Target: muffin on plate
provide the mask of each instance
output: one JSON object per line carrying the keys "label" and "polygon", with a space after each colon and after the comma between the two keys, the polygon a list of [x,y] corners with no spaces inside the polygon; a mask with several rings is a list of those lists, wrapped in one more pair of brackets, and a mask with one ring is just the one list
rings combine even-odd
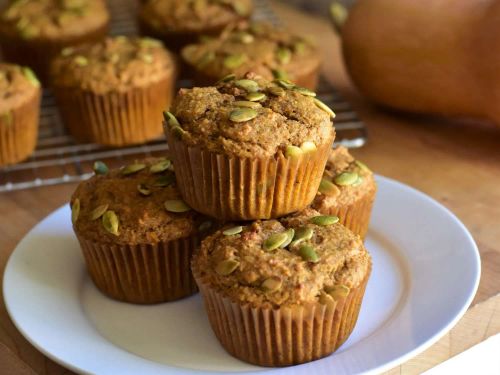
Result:
{"label": "muffin on plate", "polygon": [[333,111],[315,97],[313,92],[283,80],[270,82],[250,73],[242,79],[227,77],[215,86],[180,90],[169,112],[165,112],[165,129],[169,146],[174,160],[179,188],[185,201],[196,210],[221,220],[248,220],[278,217],[304,208],[314,200],[335,134],[331,119],[334,115]]}
{"label": "muffin on plate", "polygon": [[202,295],[211,326],[222,345],[230,354],[244,361],[263,366],[285,366],[298,364],[321,358],[332,353],[348,338],[355,325],[371,269],[371,259],[360,238],[338,222],[338,218],[333,216],[322,216],[315,210],[307,209],[302,212],[278,220],[258,221],[247,225],[224,228],[202,240],[200,251],[193,256],[192,267],[194,276]]}
{"label": "muffin on plate", "polygon": [[96,286],[105,294],[120,301],[144,304],[156,303],[174,300],[196,293],[196,287],[190,271],[191,256],[199,244],[201,236],[211,227],[211,221],[194,211],[182,201],[175,184],[175,178],[170,160],[166,159],[145,159],[110,172],[102,162],[95,163],[96,175],[83,182],[78,186],[71,199],[72,217],[73,227],[81,247],[89,273]]}
{"label": "muffin on plate", "polygon": [[368,229],[372,208],[376,193],[377,188],[373,173],[365,164],[353,158],[346,148],[341,146],[335,149],[331,150],[319,188],[319,190],[312,204],[313,208],[326,215],[334,215],[339,217],[342,224],[364,239]]}
{"label": "muffin on plate", "polygon": [[109,16],[104,0],[19,0],[10,2],[0,15],[0,42],[4,58],[9,61],[15,62],[19,64],[31,66],[45,83],[51,59],[57,55],[63,48],[87,42],[98,41],[106,36],[109,20]]}
{"label": "muffin on plate", "polygon": [[166,46],[175,51],[179,51],[184,45],[196,42],[201,34],[217,35],[227,26],[250,17],[253,7],[251,0],[167,0],[144,0],[139,13],[139,26],[142,33],[163,40]]}
{"label": "muffin on plate", "polygon": [[317,85],[321,60],[318,50],[310,40],[264,23],[255,23],[251,24],[242,24],[235,28],[222,33],[219,37],[185,47],[182,51],[182,58],[192,72],[196,84],[205,86],[232,72],[238,76],[250,71],[254,72],[267,79],[277,78],[288,79],[301,86],[314,90]]}
{"label": "muffin on plate", "polygon": [[117,36],[108,38],[99,43],[64,49],[52,64],[51,79],[55,96],[64,122],[73,136],[80,142],[93,142],[109,146],[121,146],[133,144],[139,144],[158,137],[162,134],[162,111],[170,105],[173,96],[176,74],[175,60],[159,41],[147,38]]}
{"label": "muffin on plate", "polygon": [[41,90],[40,84],[32,70],[29,68],[10,64],[0,63],[0,166],[12,164],[22,161],[32,154],[36,145],[38,131]]}

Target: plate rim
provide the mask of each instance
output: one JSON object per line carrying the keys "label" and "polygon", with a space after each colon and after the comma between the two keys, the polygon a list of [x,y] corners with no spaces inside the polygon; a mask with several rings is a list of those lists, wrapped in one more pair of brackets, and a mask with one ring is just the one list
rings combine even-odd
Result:
{"label": "plate rim", "polygon": [[[383,372],[393,368],[413,358],[426,350],[433,345],[448,333],[459,321],[468,310],[477,292],[481,277],[482,269],[480,252],[476,243],[472,235],[463,222],[448,208],[427,194],[413,187],[394,179],[377,174],[374,175],[377,181],[395,185],[399,188],[417,195],[434,206],[444,211],[460,228],[465,235],[474,260],[473,269],[475,278],[474,283],[465,301],[456,315],[442,328],[424,342],[406,353],[388,362],[384,363],[379,366],[368,370],[359,374],[370,374]],[[77,373],[85,374],[89,374],[88,370],[80,367],[76,366],[46,349],[40,344],[24,329],[11,310],[7,297],[8,293],[6,285],[6,281],[14,254],[21,243],[49,217],[67,205],[64,204],[49,213],[29,230],[24,235],[19,241],[9,256],[5,266],[2,281],[2,288],[4,304],[9,317],[16,328],[28,342],[44,355],[55,362],[68,369]],[[191,369],[182,369],[194,373],[205,373],[209,374],[214,372]],[[143,358],[133,353],[128,353],[131,355],[154,364],[159,364],[146,358]],[[294,366],[276,369],[284,371],[294,367]],[[242,372],[242,374],[259,373],[251,371],[252,372]],[[274,368],[269,368],[266,370],[277,370]],[[178,369],[177,366],[171,366]]]}

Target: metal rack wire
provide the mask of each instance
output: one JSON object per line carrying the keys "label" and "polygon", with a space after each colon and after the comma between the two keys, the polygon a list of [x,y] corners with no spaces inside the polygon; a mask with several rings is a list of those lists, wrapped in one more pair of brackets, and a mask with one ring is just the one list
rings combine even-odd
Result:
{"label": "metal rack wire", "polygon": [[[92,175],[92,166],[95,160],[102,160],[112,167],[117,167],[133,159],[165,153],[168,147],[164,139],[155,140],[143,145],[133,146],[116,149],[103,147],[92,143],[84,144],[77,144],[67,132],[62,122],[53,97],[49,90],[44,90],[42,101],[39,135],[37,148],[33,155],[24,162],[11,166],[0,168],[0,193],[10,191],[65,183],[83,180]],[[320,86],[317,90],[319,98],[334,109],[337,115],[335,122],[338,143],[354,148],[363,146],[367,138],[366,128],[348,102],[344,100],[328,82],[321,80]],[[111,35],[133,35],[137,33],[135,18],[137,1],[112,0],[108,2],[112,16],[111,27]],[[268,20],[274,23],[280,22],[269,7],[266,0],[256,0],[255,18]],[[190,81],[180,81],[178,86],[185,87],[190,85]]]}

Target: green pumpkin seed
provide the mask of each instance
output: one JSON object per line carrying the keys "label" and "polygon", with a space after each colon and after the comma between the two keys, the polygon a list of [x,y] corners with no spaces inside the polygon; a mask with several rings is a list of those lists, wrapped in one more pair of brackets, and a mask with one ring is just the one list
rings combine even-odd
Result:
{"label": "green pumpkin seed", "polygon": [[355,172],[342,172],[342,173],[335,177],[334,181],[336,185],[343,186],[349,186],[354,184],[358,179],[358,174]]}
{"label": "green pumpkin seed", "polygon": [[236,227],[229,228],[223,231],[223,235],[228,236],[230,236],[238,234],[242,232],[243,228],[243,226],[234,226]]}
{"label": "green pumpkin seed", "polygon": [[231,4],[235,12],[241,17],[246,16],[249,14],[249,10],[248,6],[244,2],[236,0],[234,1],[232,1]]}
{"label": "green pumpkin seed", "polygon": [[239,266],[240,263],[236,260],[232,259],[228,259],[220,262],[219,262],[215,268],[216,273],[222,276],[227,276],[234,272]]}
{"label": "green pumpkin seed", "polygon": [[239,79],[234,82],[235,86],[248,92],[249,93],[253,92],[257,92],[259,90],[259,86],[257,82],[253,80],[247,79]]}
{"label": "green pumpkin seed", "polygon": [[319,192],[327,196],[337,196],[340,192],[340,191],[336,185],[329,180],[325,178],[322,178],[322,179],[319,186]]}
{"label": "green pumpkin seed", "polygon": [[355,164],[363,171],[367,172],[371,172],[371,171],[368,166],[364,163],[358,160],[355,160]]}
{"label": "green pumpkin seed", "polygon": [[272,251],[277,249],[278,248],[288,240],[289,234],[286,232],[282,232],[280,233],[275,233],[271,235],[264,241],[263,245],[263,249],[266,251]]}
{"label": "green pumpkin seed", "polygon": [[174,126],[171,128],[171,132],[173,133],[176,138],[181,139],[185,132],[180,126]]}
{"label": "green pumpkin seed", "polygon": [[254,37],[252,34],[245,32],[234,33],[233,36],[234,40],[243,44],[249,44],[253,42],[255,38]]}
{"label": "green pumpkin seed", "polygon": [[295,231],[292,227],[285,232],[287,236],[287,240],[279,246],[281,247],[279,248],[285,248],[291,243],[293,239],[295,234]]}
{"label": "green pumpkin seed", "polygon": [[153,55],[147,53],[143,53],[139,55],[140,59],[144,62],[148,64],[151,64],[154,60],[154,59]]}
{"label": "green pumpkin seed", "polygon": [[135,163],[126,166],[121,170],[121,174],[125,176],[129,175],[134,174],[146,168],[146,165],[141,163]]}
{"label": "green pumpkin seed", "polygon": [[291,60],[292,54],[290,50],[286,48],[279,48],[276,52],[276,57],[280,64],[284,65],[288,64]]}
{"label": "green pumpkin seed", "polygon": [[147,196],[151,195],[152,191],[149,189],[147,185],[143,184],[139,184],[138,186],[137,184],[137,189],[141,195],[146,196]]}
{"label": "green pumpkin seed", "polygon": [[168,175],[159,176],[153,184],[153,187],[165,187],[171,185],[175,182],[175,178],[173,174],[166,174]]}
{"label": "green pumpkin seed", "polygon": [[71,217],[72,223],[74,226],[78,219],[80,211],[80,200],[77,198],[76,198],[73,203],[71,207]]}
{"label": "green pumpkin seed", "polygon": [[154,48],[160,47],[163,45],[161,41],[152,38],[144,37],[139,40],[139,46],[145,48],[151,47]]}
{"label": "green pumpkin seed", "polygon": [[75,57],[74,56],[73,62],[74,60],[75,64],[81,67],[87,66],[88,64],[88,59],[86,57],[79,55]]}
{"label": "green pumpkin seed", "polygon": [[272,277],[265,280],[264,281],[261,285],[262,290],[269,293],[275,292],[277,291],[281,288],[282,284],[282,280],[278,277]]}
{"label": "green pumpkin seed", "polygon": [[203,68],[207,66],[208,64],[214,60],[215,60],[215,54],[213,51],[209,51],[205,53],[204,53],[198,61],[196,62],[196,66],[199,68]]}
{"label": "green pumpkin seed", "polygon": [[292,242],[291,241],[290,246],[295,246],[304,241],[311,239],[314,233],[313,229],[308,227],[301,227],[297,229],[296,228],[295,233]]}
{"label": "green pumpkin seed", "polygon": [[191,207],[190,207],[183,201],[179,199],[176,199],[172,200],[168,200],[164,202],[164,206],[167,211],[175,213],[183,213],[191,210]]}
{"label": "green pumpkin seed", "polygon": [[120,59],[120,55],[118,53],[114,53],[112,54],[107,58],[109,58],[109,62],[113,63],[111,64],[116,64],[118,63]]}
{"label": "green pumpkin seed", "polygon": [[228,69],[235,69],[242,65],[247,59],[247,58],[246,54],[240,53],[236,54],[235,54],[227,56],[223,61],[223,65]]}
{"label": "green pumpkin seed", "polygon": [[360,176],[358,176],[357,180],[351,185],[354,187],[361,185],[363,181],[363,178]]}
{"label": "green pumpkin seed", "polygon": [[264,93],[260,92],[252,92],[246,95],[246,99],[252,102],[258,102],[266,99],[266,95]]}
{"label": "green pumpkin seed", "polygon": [[171,164],[171,161],[167,159],[166,159],[153,164],[149,169],[149,171],[154,174],[163,172],[169,168]]}
{"label": "green pumpkin seed", "polygon": [[234,122],[244,122],[249,121],[257,117],[259,113],[255,110],[251,108],[238,108],[233,110],[232,110],[229,115],[229,119]]}
{"label": "green pumpkin seed", "polygon": [[295,88],[295,85],[291,82],[289,80],[283,79],[276,79],[274,82],[278,84],[280,86],[286,89],[290,90]]}
{"label": "green pumpkin seed", "polygon": [[180,126],[180,124],[176,117],[170,112],[168,111],[164,111],[163,114],[164,119],[167,124],[172,127],[175,126]]}
{"label": "green pumpkin seed", "polygon": [[67,47],[63,49],[62,48],[61,55],[61,56],[65,57],[69,56],[73,54],[75,50],[73,47]]}
{"label": "green pumpkin seed", "polygon": [[285,155],[288,158],[295,158],[300,156],[304,153],[302,149],[299,147],[291,145],[286,146]]}
{"label": "green pumpkin seed", "polygon": [[339,218],[337,216],[327,215],[322,215],[318,216],[312,217],[310,221],[314,224],[322,226],[326,226],[334,224],[339,222]]}
{"label": "green pumpkin seed", "polygon": [[313,98],[314,102],[317,107],[325,112],[330,115],[331,118],[335,118],[336,116],[333,110],[320,100],[317,98]]}
{"label": "green pumpkin seed", "polygon": [[336,285],[326,288],[325,289],[326,293],[331,296],[334,300],[338,300],[344,298],[348,296],[350,292],[350,288],[345,285],[339,284],[341,285]]}
{"label": "green pumpkin seed", "polygon": [[275,79],[286,80],[288,80],[288,75],[284,70],[280,69],[273,69],[272,72]]}
{"label": "green pumpkin seed", "polygon": [[311,152],[317,150],[316,144],[314,142],[310,141],[306,141],[302,143],[300,147],[305,153]]}
{"label": "green pumpkin seed", "polygon": [[217,80],[216,84],[222,83],[226,83],[236,79],[236,75],[231,73],[223,77],[218,81]]}
{"label": "green pumpkin seed", "polygon": [[36,87],[40,87],[40,83],[35,74],[29,67],[22,67],[22,73],[24,76],[32,85]]}
{"label": "green pumpkin seed", "polygon": [[115,212],[110,210],[105,212],[102,216],[102,224],[105,230],[110,233],[116,236],[120,235],[119,234],[119,221],[118,217],[115,213]]}
{"label": "green pumpkin seed", "polygon": [[298,252],[302,259],[308,262],[315,263],[319,262],[319,258],[315,250],[311,245],[305,244],[300,247]]}
{"label": "green pumpkin seed", "polygon": [[232,103],[234,104],[233,105],[237,107],[254,108],[254,109],[262,107],[261,106],[259,103],[250,101],[236,101]]}
{"label": "green pumpkin seed", "polygon": [[91,212],[90,219],[91,220],[93,221],[99,219],[107,210],[109,206],[108,204],[104,204],[97,207]]}
{"label": "green pumpkin seed", "polygon": [[298,86],[294,88],[294,92],[295,91],[305,96],[314,97],[316,97],[317,94],[315,92],[303,87],[298,87]]}
{"label": "green pumpkin seed", "polygon": [[283,88],[274,86],[272,86],[267,88],[267,91],[273,95],[280,97],[281,97],[285,95],[285,91]]}
{"label": "green pumpkin seed", "polygon": [[208,220],[203,222],[199,225],[198,230],[201,232],[205,232],[209,230],[212,226],[213,225],[212,221]]}
{"label": "green pumpkin seed", "polygon": [[108,173],[109,169],[105,163],[101,161],[95,161],[93,165],[93,170],[96,175],[105,175]]}
{"label": "green pumpkin seed", "polygon": [[305,54],[304,53],[306,49],[306,43],[302,41],[297,41],[299,42],[294,43],[293,48],[295,53],[296,53],[299,55]]}
{"label": "green pumpkin seed", "polygon": [[328,294],[324,292],[322,292],[319,297],[319,302],[324,305],[331,305],[335,303],[335,301],[333,297]]}

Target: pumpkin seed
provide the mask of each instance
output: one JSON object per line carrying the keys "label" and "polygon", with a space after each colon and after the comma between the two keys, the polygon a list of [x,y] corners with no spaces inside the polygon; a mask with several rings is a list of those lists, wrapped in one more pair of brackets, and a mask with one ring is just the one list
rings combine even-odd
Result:
{"label": "pumpkin seed", "polygon": [[165,187],[170,185],[174,183],[175,182],[175,178],[173,174],[166,174],[168,175],[159,176],[153,184],[153,187]]}
{"label": "pumpkin seed", "polygon": [[303,87],[298,87],[298,86],[294,88],[294,92],[295,91],[305,96],[314,97],[316,97],[317,94],[315,92]]}
{"label": "pumpkin seed", "polygon": [[76,198],[73,203],[71,209],[71,217],[72,223],[74,226],[78,219],[80,211],[80,200],[77,198]]}
{"label": "pumpkin seed", "polygon": [[167,159],[166,159],[153,164],[149,169],[149,171],[152,173],[160,173],[166,170],[170,167],[171,161]]}
{"label": "pumpkin seed", "polygon": [[326,288],[325,289],[326,293],[331,296],[334,300],[338,300],[342,298],[344,298],[348,296],[350,292],[350,288],[345,285],[339,284],[340,285],[336,285]]}
{"label": "pumpkin seed", "polygon": [[155,47],[160,47],[162,46],[162,42],[152,38],[144,37],[139,40],[139,46],[145,48],[150,47],[157,48]]}
{"label": "pumpkin seed", "polygon": [[358,160],[355,160],[355,163],[362,171],[371,172],[371,171],[368,166],[364,163]]}
{"label": "pumpkin seed", "polygon": [[249,9],[245,3],[241,1],[236,0],[231,3],[233,8],[238,15],[241,16],[245,16],[249,14]]}
{"label": "pumpkin seed", "polygon": [[297,41],[299,42],[295,42],[293,46],[294,52],[298,54],[298,55],[302,55],[305,52],[306,48],[306,43],[302,41]]}
{"label": "pumpkin seed", "polygon": [[104,175],[108,173],[109,169],[105,163],[101,161],[95,161],[93,165],[93,170],[96,175]]}
{"label": "pumpkin seed", "polygon": [[125,175],[130,175],[138,172],[146,168],[146,165],[141,163],[136,163],[125,166],[121,171],[121,174],[127,176]]}
{"label": "pumpkin seed", "polygon": [[275,82],[280,86],[286,89],[288,89],[290,90],[295,88],[295,85],[291,82],[289,80],[283,79],[277,79],[273,82]]}
{"label": "pumpkin seed", "polygon": [[285,65],[289,63],[291,59],[292,55],[291,51],[289,49],[285,48],[279,48],[276,52],[276,57],[280,64]]}
{"label": "pumpkin seed", "polygon": [[246,95],[246,99],[252,102],[256,102],[261,101],[266,99],[266,95],[264,93],[260,92],[252,92]]}
{"label": "pumpkin seed", "polygon": [[75,57],[74,57],[73,61],[74,61],[76,65],[83,67],[88,65],[88,59],[86,57],[79,55]]}
{"label": "pumpkin seed", "polygon": [[178,199],[174,199],[172,200],[168,200],[164,202],[164,206],[167,211],[175,213],[183,213],[191,210],[191,206],[190,208],[183,200]]}
{"label": "pumpkin seed", "polygon": [[342,173],[336,176],[334,180],[335,184],[336,184],[340,186],[349,186],[353,184],[357,181],[359,175],[355,172],[342,172]]}
{"label": "pumpkin seed", "polygon": [[325,178],[322,178],[322,179],[319,186],[319,192],[327,196],[337,196],[340,192],[340,191],[336,185],[329,180]]}
{"label": "pumpkin seed", "polygon": [[236,75],[231,73],[221,78],[216,84],[229,82],[235,79],[236,77]]}
{"label": "pumpkin seed", "polygon": [[261,284],[261,288],[266,292],[271,293],[277,291],[281,288],[282,284],[282,280],[278,277],[271,277],[267,279]]}
{"label": "pumpkin seed", "polygon": [[35,74],[29,67],[22,67],[22,73],[24,76],[32,85],[36,87],[40,87],[40,83]]}
{"label": "pumpkin seed", "polygon": [[242,53],[237,53],[239,54],[233,54],[226,57],[223,61],[223,65],[228,69],[235,69],[242,65],[247,59],[247,55]]}
{"label": "pumpkin seed", "polygon": [[351,185],[354,187],[361,185],[363,181],[363,178],[360,176],[358,176],[357,180]]}
{"label": "pumpkin seed", "polygon": [[180,126],[173,126],[171,129],[172,132],[176,138],[181,139],[182,139],[182,137],[185,132]]}
{"label": "pumpkin seed", "polygon": [[303,154],[303,150],[299,147],[291,145],[286,146],[285,155],[288,158],[293,158],[298,157]]}
{"label": "pumpkin seed", "polygon": [[116,236],[120,235],[119,234],[119,221],[118,217],[115,213],[115,212],[110,210],[105,212],[102,216],[102,223],[105,230],[110,233]]}
{"label": "pumpkin seed", "polygon": [[285,232],[287,236],[287,240],[279,246],[281,247],[279,248],[285,248],[291,243],[293,239],[295,234],[295,231],[292,227]]}
{"label": "pumpkin seed", "polygon": [[176,117],[172,113],[168,111],[164,111],[163,114],[164,119],[166,123],[170,126],[180,126],[180,124]]}
{"label": "pumpkin seed", "polygon": [[202,68],[206,66],[215,59],[215,54],[213,51],[209,51],[205,53],[201,56],[201,58],[196,62],[196,66],[199,68]]}
{"label": "pumpkin seed", "polygon": [[150,194],[152,193],[151,191],[148,187],[147,185],[143,184],[139,184],[138,186],[137,184],[137,189],[141,195],[146,196],[152,195]]}
{"label": "pumpkin seed", "polygon": [[247,79],[239,79],[234,82],[235,86],[248,92],[249,93],[253,92],[257,92],[259,90],[259,86],[257,82],[253,80]]}
{"label": "pumpkin seed", "polygon": [[337,216],[329,215],[319,215],[321,216],[316,216],[312,218],[311,217],[311,222],[314,224],[322,226],[326,226],[334,224],[338,222],[339,222],[339,218]]}
{"label": "pumpkin seed", "polygon": [[212,221],[208,220],[203,222],[199,225],[198,230],[201,232],[205,232],[211,228],[213,224]]}
{"label": "pumpkin seed", "polygon": [[91,212],[90,219],[91,220],[93,221],[99,219],[107,210],[109,206],[108,204],[104,204],[97,207]]}
{"label": "pumpkin seed", "polygon": [[236,101],[232,103],[234,104],[233,105],[237,107],[254,108],[254,109],[262,107],[261,106],[259,103],[250,101]]}
{"label": "pumpkin seed", "polygon": [[233,110],[232,110],[229,115],[229,119],[234,122],[245,122],[253,119],[258,116],[258,112],[255,110],[251,108],[238,108]]}
{"label": "pumpkin seed", "polygon": [[314,102],[317,107],[325,112],[330,115],[331,118],[335,118],[336,116],[333,110],[329,107],[323,102],[317,98],[313,98]]}
{"label": "pumpkin seed", "polygon": [[288,80],[288,75],[284,70],[280,69],[274,69],[273,68],[272,73],[275,79]]}
{"label": "pumpkin seed", "polygon": [[305,153],[311,152],[316,150],[317,148],[315,143],[311,141],[306,141],[302,143],[300,147]]}
{"label": "pumpkin seed", "polygon": [[245,32],[241,32],[233,34],[233,38],[237,41],[243,44],[249,44],[253,42],[255,38],[254,37],[252,34]]}
{"label": "pumpkin seed", "polygon": [[230,236],[238,234],[242,232],[243,228],[243,226],[234,226],[236,227],[229,228],[223,231],[223,235],[228,236]]}
{"label": "pumpkin seed", "polygon": [[73,54],[75,49],[72,47],[67,47],[63,49],[62,48],[61,55],[61,56],[65,57],[69,56]]}
{"label": "pumpkin seed", "polygon": [[308,262],[316,263],[320,260],[315,250],[311,245],[305,244],[300,247],[298,252],[302,259]]}
{"label": "pumpkin seed", "polygon": [[284,88],[273,86],[269,87],[267,89],[268,92],[276,96],[277,96],[281,97],[285,95],[285,90],[282,89]]}
{"label": "pumpkin seed", "polygon": [[264,241],[263,245],[263,249],[267,251],[271,251],[275,250],[288,240],[289,233],[285,232],[281,232],[279,233],[275,233],[271,235]]}
{"label": "pumpkin seed", "polygon": [[234,272],[239,266],[240,263],[236,260],[232,259],[228,259],[222,261],[218,263],[215,269],[216,273],[222,276],[227,276]]}
{"label": "pumpkin seed", "polygon": [[324,292],[322,292],[319,297],[319,302],[322,304],[327,305],[331,305],[335,303],[335,301],[332,296]]}
{"label": "pumpkin seed", "polygon": [[151,64],[154,60],[154,59],[153,55],[147,53],[143,53],[139,55],[140,59],[144,62],[148,64]]}
{"label": "pumpkin seed", "polygon": [[311,239],[314,233],[313,229],[308,227],[301,227],[297,229],[296,228],[295,233],[292,242],[291,241],[290,246],[295,246],[304,241]]}
{"label": "pumpkin seed", "polygon": [[114,53],[109,56],[109,62],[113,63],[111,64],[116,64],[118,63],[120,59],[120,55],[118,53]]}

